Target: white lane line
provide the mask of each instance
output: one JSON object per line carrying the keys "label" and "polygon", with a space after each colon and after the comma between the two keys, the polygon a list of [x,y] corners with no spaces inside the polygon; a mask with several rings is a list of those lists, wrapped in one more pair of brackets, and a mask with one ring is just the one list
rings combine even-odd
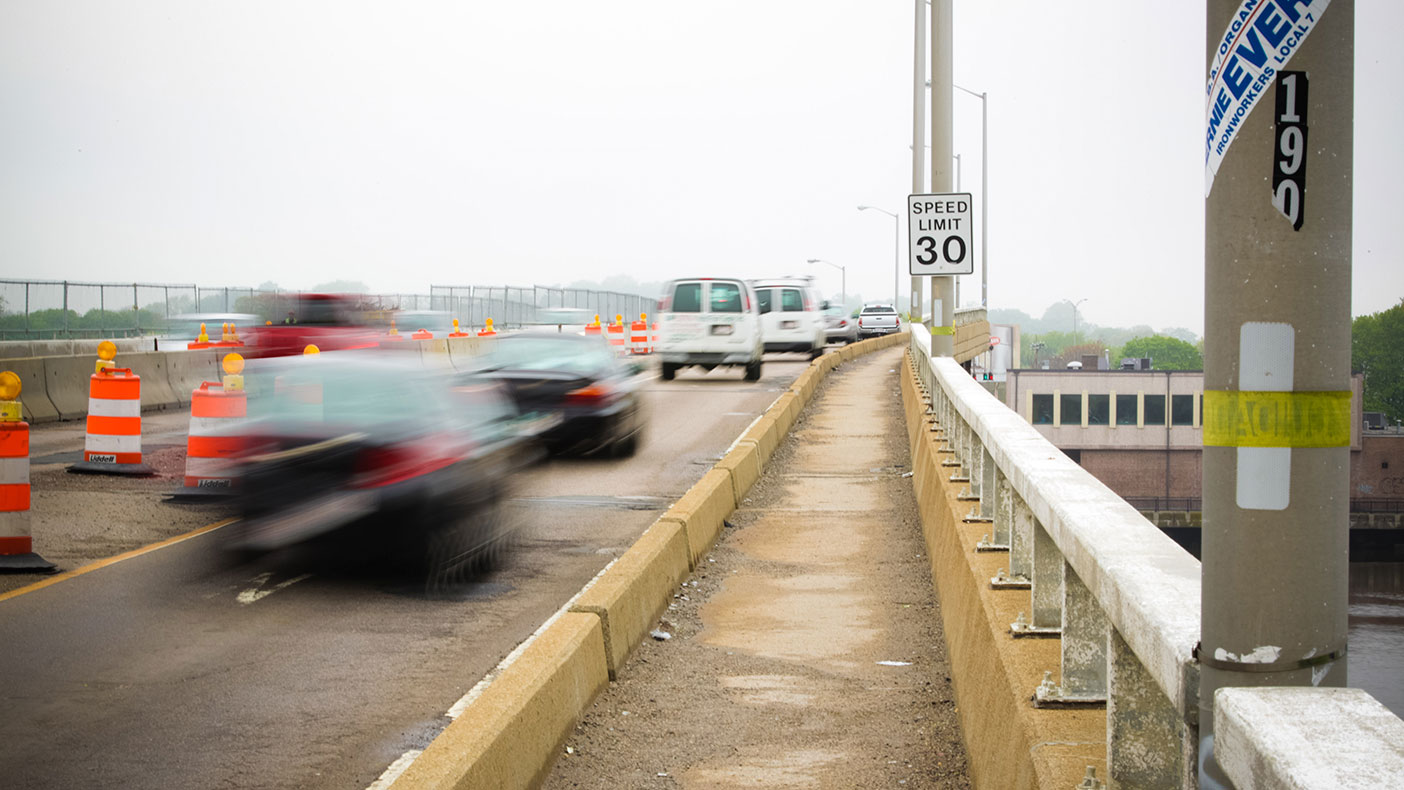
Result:
{"label": "white lane line", "polygon": [[267,584],[271,579],[273,573],[263,573],[251,580],[255,585],[239,593],[236,600],[241,604],[248,605],[301,581],[311,578],[311,574],[304,574],[280,583],[268,589],[263,589],[263,585]]}
{"label": "white lane line", "polygon": [[422,752],[422,750],[408,750],[385,770],[376,781],[371,784],[367,790],[385,790],[391,786],[395,780],[399,778]]}

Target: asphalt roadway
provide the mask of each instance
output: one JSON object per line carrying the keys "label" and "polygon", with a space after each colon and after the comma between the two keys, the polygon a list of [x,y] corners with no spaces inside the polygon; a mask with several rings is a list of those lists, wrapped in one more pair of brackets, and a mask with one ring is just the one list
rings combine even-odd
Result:
{"label": "asphalt roadway", "polygon": [[[43,577],[0,577],[0,784],[9,789],[98,787],[363,788],[372,786],[393,762],[426,746],[446,725],[453,705],[614,557],[623,552],[803,370],[808,361],[797,355],[771,355],[760,382],[748,383],[734,370],[684,371],[672,383],[651,379],[644,388],[650,426],[638,453],[630,459],[556,459],[522,473],[512,507],[524,518],[523,541],[499,569],[444,593],[427,594],[422,585],[401,577],[327,572],[308,557],[236,561],[220,551],[218,527],[114,562],[90,564],[39,589],[22,587]],[[119,553],[122,535],[142,535],[147,527],[223,518],[216,508],[187,509],[121,483],[56,472],[35,476],[36,510],[51,507],[94,516],[66,521],[77,552]],[[32,456],[50,471],[81,449],[82,431],[70,423],[35,427]],[[186,415],[170,413],[152,418],[147,446],[152,454],[179,454]],[[43,513],[35,513],[35,551],[44,552]],[[107,509],[102,502],[120,497],[126,506]]]}

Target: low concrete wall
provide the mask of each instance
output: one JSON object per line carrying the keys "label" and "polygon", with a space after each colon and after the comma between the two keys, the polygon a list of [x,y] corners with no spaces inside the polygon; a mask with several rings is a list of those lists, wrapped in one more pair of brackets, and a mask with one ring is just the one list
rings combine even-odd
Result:
{"label": "low concrete wall", "polygon": [[601,619],[593,614],[566,613],[536,638],[431,744],[392,785],[395,789],[421,788],[477,790],[483,788],[524,788],[538,786],[550,770],[554,758],[580,715],[609,682]]}
{"label": "low concrete wall", "polygon": [[681,524],[660,519],[580,595],[570,611],[597,615],[601,620],[610,680],[614,680],[630,654],[649,632],[666,607],[669,598],[687,575],[690,569],[688,538]]}
{"label": "low concrete wall", "polygon": [[1061,661],[1057,639],[1012,638],[1009,626],[1028,605],[1027,590],[992,590],[989,580],[1008,564],[1008,554],[976,552],[976,545],[989,530],[989,524],[963,522],[971,504],[957,499],[963,484],[950,482],[950,470],[939,465],[948,454],[939,452],[939,434],[929,430],[910,366],[903,365],[901,387],[912,446],[913,481],[943,621],[953,684],[976,788],[1073,788],[1081,779],[1088,764],[1097,767],[1100,776],[1106,777],[1106,718],[1104,709],[1036,709],[1029,700],[1047,670],[1057,677]]}

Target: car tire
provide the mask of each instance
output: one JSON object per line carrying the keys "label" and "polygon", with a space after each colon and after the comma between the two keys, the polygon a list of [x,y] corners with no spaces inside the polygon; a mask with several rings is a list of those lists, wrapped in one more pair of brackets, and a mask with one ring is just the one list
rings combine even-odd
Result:
{"label": "car tire", "polygon": [[824,345],[817,345],[812,347],[809,353],[809,359],[812,361],[817,359],[823,355],[824,351]]}
{"label": "car tire", "polygon": [[760,381],[762,368],[762,360],[757,360],[750,363],[745,366],[745,381]]}
{"label": "car tire", "polygon": [[641,431],[635,431],[626,437],[615,442],[610,449],[610,455],[614,458],[626,458],[634,456],[637,451]]}
{"label": "car tire", "polygon": [[660,378],[665,381],[670,381],[674,379],[677,370],[679,366],[678,364],[665,362],[661,363],[660,372]]}

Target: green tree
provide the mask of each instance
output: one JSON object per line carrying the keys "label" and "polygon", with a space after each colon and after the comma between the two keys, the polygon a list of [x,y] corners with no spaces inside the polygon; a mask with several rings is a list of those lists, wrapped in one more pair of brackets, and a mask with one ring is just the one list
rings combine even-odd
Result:
{"label": "green tree", "polygon": [[1118,364],[1121,357],[1150,357],[1154,368],[1164,370],[1203,370],[1203,354],[1192,344],[1176,338],[1157,335],[1155,336],[1135,338],[1127,342],[1113,361]]}
{"label": "green tree", "polygon": [[1378,313],[1357,317],[1352,321],[1352,367],[1363,373],[1363,408],[1367,411],[1383,411],[1392,418],[1404,416],[1404,300],[1398,305]]}

